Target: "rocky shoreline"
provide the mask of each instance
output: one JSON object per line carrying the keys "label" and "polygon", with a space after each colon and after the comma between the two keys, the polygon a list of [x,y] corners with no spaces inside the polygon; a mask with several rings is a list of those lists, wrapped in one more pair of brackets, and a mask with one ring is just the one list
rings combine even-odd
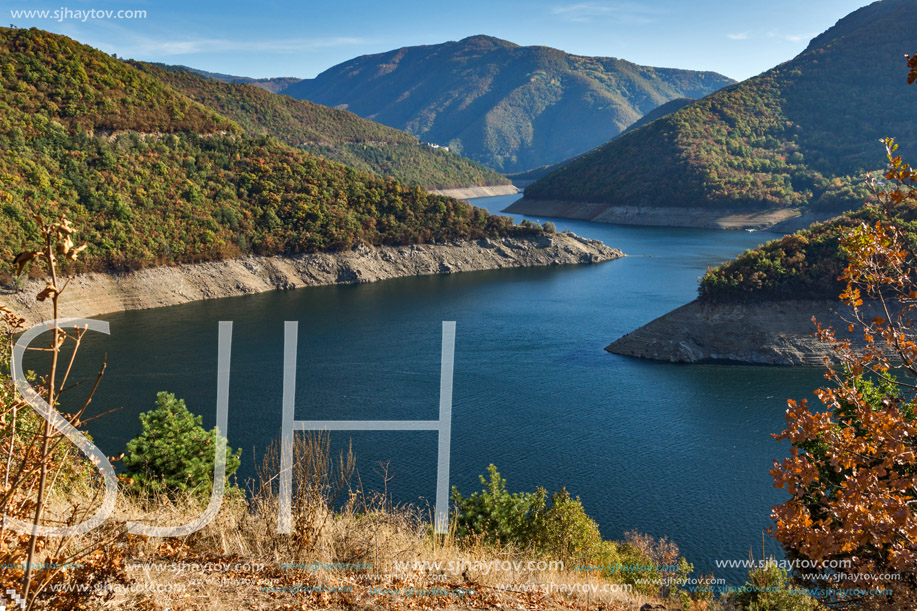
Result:
{"label": "rocky shoreline", "polygon": [[[833,355],[829,346],[820,342],[814,335],[813,315],[824,326],[831,326],[840,338],[849,337],[855,345],[860,343],[857,337],[847,333],[847,324],[842,317],[850,317],[849,309],[837,300],[793,300],[747,303],[711,303],[695,300],[627,334],[605,348],[610,352],[622,355],[671,362],[691,363],[715,361],[775,365],[822,365],[824,357]],[[864,311],[867,319],[878,314],[867,304]]]}
{"label": "rocky shoreline", "polygon": [[614,224],[729,229],[744,229],[761,230],[771,228],[778,224],[799,216],[799,211],[792,209],[752,212],[745,210],[728,210],[704,208],[644,206],[612,206],[601,203],[543,200],[535,200],[523,197],[506,208],[503,212],[534,216],[567,218]]}
{"label": "rocky shoreline", "polygon": [[[507,268],[595,263],[620,258],[623,253],[600,242],[565,233],[483,240],[470,242],[374,247],[362,245],[345,252],[309,254],[286,257],[249,256],[244,258],[167,267],[158,267],[124,273],[92,273],[75,276],[64,294],[64,315],[68,317],[89,317],[112,312],[176,305],[194,301],[319,285],[366,283],[399,277]],[[0,302],[10,306],[31,325],[51,317],[50,304],[35,301],[35,296],[45,285],[44,280],[28,280],[19,292],[12,285],[0,289]]]}
{"label": "rocky shoreline", "polygon": [[432,190],[430,193],[452,197],[458,199],[468,199],[497,196],[512,195],[520,192],[520,189],[510,183],[505,185],[478,186],[459,188],[454,189]]}

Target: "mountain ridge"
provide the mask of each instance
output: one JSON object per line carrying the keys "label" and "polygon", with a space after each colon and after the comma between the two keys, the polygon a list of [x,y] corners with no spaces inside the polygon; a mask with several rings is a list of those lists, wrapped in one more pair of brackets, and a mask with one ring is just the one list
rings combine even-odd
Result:
{"label": "mountain ridge", "polygon": [[[286,88],[298,82],[303,79],[296,77],[279,77],[257,78],[233,75],[221,73],[211,72],[183,65],[172,65],[171,68],[186,71],[202,77],[230,84],[249,84],[273,93],[277,93]],[[165,64],[153,63],[153,65],[168,66]]]}
{"label": "mountain ridge", "polygon": [[[615,139],[527,187],[525,197],[512,208],[512,212],[538,211],[540,202],[567,202],[571,209],[588,202],[596,215],[620,206],[705,208],[727,212],[839,212],[853,208],[869,196],[863,184],[863,173],[881,167],[880,137],[896,136],[906,143],[917,142],[917,129],[902,110],[914,106],[900,77],[898,58],[911,51],[902,41],[917,24],[917,4],[903,0],[884,0],[851,13],[813,40],[803,53],[758,76],[724,88],[665,117]],[[608,222],[628,222],[609,214]]]}
{"label": "mountain ridge", "polygon": [[414,136],[360,117],[352,113],[272,93],[249,83],[230,83],[201,77],[198,71],[186,67],[131,61],[131,65],[151,75],[192,99],[235,121],[251,136],[271,135],[288,145],[300,148],[317,156],[381,176],[391,176],[407,184],[418,184],[429,190],[451,189],[509,184],[509,180],[488,168],[442,149],[435,149],[418,141]]}
{"label": "mountain ridge", "polygon": [[523,46],[491,36],[479,35],[433,45],[403,47],[382,53],[361,56],[330,68],[313,79],[304,79],[281,92],[288,96],[346,109],[364,117],[405,130],[423,140],[446,146],[499,171],[516,172],[559,162],[583,152],[611,138],[652,109],[677,97],[699,97],[734,81],[716,73],[642,66],[616,58],[577,56],[546,46]]}

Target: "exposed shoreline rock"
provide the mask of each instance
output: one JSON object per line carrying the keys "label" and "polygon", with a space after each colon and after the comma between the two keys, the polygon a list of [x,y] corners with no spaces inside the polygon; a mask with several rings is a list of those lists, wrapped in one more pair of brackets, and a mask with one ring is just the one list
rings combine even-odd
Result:
{"label": "exposed shoreline rock", "polygon": [[788,234],[807,229],[814,223],[818,223],[828,221],[840,215],[843,211],[835,212],[820,212],[816,213],[810,212],[801,215],[776,224],[769,230],[778,233]]}
{"label": "exposed shoreline rock", "polygon": [[504,185],[476,186],[452,189],[434,190],[429,191],[434,194],[443,195],[459,199],[468,199],[497,196],[512,195],[520,192],[520,189],[512,184]]}
{"label": "exposed shoreline rock", "polygon": [[[286,257],[249,256],[244,258],[167,267],[158,267],[124,273],[92,273],[75,276],[64,294],[64,315],[68,317],[89,317],[112,312],[176,305],[201,300],[319,285],[364,283],[399,277],[518,267],[562,265],[608,261],[621,257],[623,253],[600,242],[565,233],[534,236],[479,240],[471,242],[375,247],[362,245],[345,252],[309,254]],[[44,280],[29,280],[20,292],[9,286],[0,289],[0,301],[10,306],[31,325],[51,317],[50,304],[35,301],[35,296],[45,285]]]}
{"label": "exposed shoreline rock", "polygon": [[629,206],[611,206],[607,204],[548,200],[535,200],[523,197],[506,208],[503,212],[534,216],[567,218],[614,224],[729,229],[747,229],[760,230],[767,229],[800,215],[799,210],[785,209],[755,212],[744,210],[731,210],[685,207]]}
{"label": "exposed shoreline rock", "polygon": [[[822,365],[824,357],[833,355],[829,346],[818,341],[814,334],[813,315],[824,326],[831,326],[839,337],[849,337],[856,344],[860,343],[858,337],[847,333],[847,323],[840,316],[850,317],[850,310],[838,300],[793,300],[747,303],[713,303],[695,300],[627,334],[605,348],[611,353],[661,361],[691,363],[715,361],[775,365]],[[867,319],[879,314],[867,303],[865,311]]]}

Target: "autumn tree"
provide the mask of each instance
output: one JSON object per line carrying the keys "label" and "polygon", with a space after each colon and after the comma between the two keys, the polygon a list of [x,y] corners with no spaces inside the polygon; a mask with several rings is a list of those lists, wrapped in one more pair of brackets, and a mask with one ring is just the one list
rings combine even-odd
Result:
{"label": "autumn tree", "polygon": [[[846,287],[839,296],[849,309],[849,337],[842,338],[831,329],[818,327],[818,337],[832,345],[834,356],[825,374],[830,383],[815,392],[824,408],[812,409],[805,400],[788,402],[786,429],[775,438],[791,442],[791,456],[773,466],[776,487],[786,489],[791,499],[773,509],[774,533],[792,559],[805,561],[803,584],[810,588],[819,587],[824,601],[832,606],[863,609],[917,609],[917,354],[914,310],[917,305],[917,235],[911,222],[917,205],[917,172],[901,159],[893,139],[886,139],[889,166],[883,175],[869,180],[875,197],[875,223],[863,222],[844,231],[840,241],[848,263],[839,279]],[[909,83],[917,81],[917,59],[909,58]]]}

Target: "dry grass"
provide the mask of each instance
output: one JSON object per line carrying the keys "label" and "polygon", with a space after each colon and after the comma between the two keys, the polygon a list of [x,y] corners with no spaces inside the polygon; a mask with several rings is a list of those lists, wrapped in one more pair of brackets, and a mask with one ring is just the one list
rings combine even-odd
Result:
{"label": "dry grass", "polygon": [[[248,491],[247,499],[228,498],[212,523],[188,537],[158,539],[127,535],[118,545],[126,553],[130,590],[119,588],[104,595],[91,594],[87,608],[186,611],[196,610],[217,611],[285,609],[595,609],[618,610],[638,608],[648,600],[630,593],[601,591],[609,583],[592,574],[551,567],[529,570],[521,563],[507,570],[485,570],[495,562],[526,563],[534,558],[524,550],[491,547],[478,540],[458,540],[453,533],[437,536],[431,533],[429,516],[411,507],[392,507],[383,496],[352,488],[353,458],[349,454],[331,457],[327,438],[311,437],[298,440],[295,451],[293,533],[283,536],[276,534],[277,506],[276,482],[265,474],[276,473],[277,451],[268,451],[257,489]],[[200,502],[191,498],[143,500],[122,496],[112,521],[143,520],[161,526],[183,524],[200,513]],[[410,596],[402,595],[407,588],[441,591]],[[401,569],[396,563],[425,563],[426,568]],[[543,592],[541,584],[554,584],[554,592]],[[399,596],[378,591],[399,589]],[[228,565],[239,570],[223,570],[219,565]]]}

